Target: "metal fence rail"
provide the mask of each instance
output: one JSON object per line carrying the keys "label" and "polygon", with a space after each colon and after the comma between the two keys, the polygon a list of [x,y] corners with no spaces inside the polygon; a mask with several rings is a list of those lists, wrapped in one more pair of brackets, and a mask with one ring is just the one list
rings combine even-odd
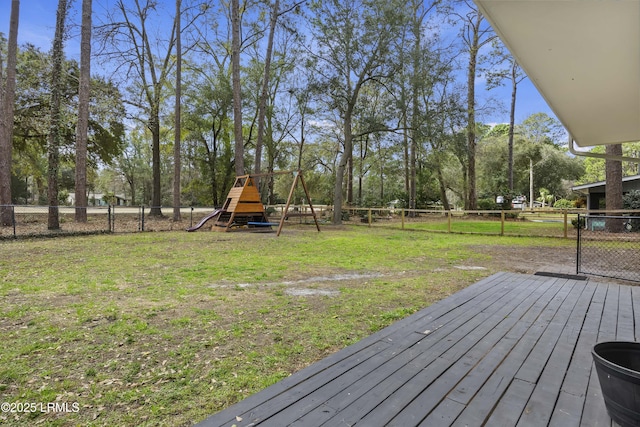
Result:
{"label": "metal fence rail", "polygon": [[640,282],[640,216],[607,216],[579,215],[579,222],[581,226],[578,231],[577,244],[577,273],[587,274]]}

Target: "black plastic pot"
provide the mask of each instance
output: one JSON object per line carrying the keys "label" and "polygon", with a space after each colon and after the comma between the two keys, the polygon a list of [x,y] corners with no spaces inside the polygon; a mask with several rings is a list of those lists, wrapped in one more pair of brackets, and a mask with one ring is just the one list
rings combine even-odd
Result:
{"label": "black plastic pot", "polygon": [[594,361],[606,407],[610,417],[623,427],[640,426],[640,343],[634,342],[612,341],[614,342],[603,342],[595,345],[592,351]]}

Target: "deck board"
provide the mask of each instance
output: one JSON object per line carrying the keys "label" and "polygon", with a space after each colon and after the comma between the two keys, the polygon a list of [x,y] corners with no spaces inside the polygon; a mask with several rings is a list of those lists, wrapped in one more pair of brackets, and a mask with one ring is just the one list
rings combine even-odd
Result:
{"label": "deck board", "polygon": [[198,427],[245,426],[430,426],[613,426],[605,408],[591,356],[592,345],[605,340],[632,340],[637,336],[640,323],[640,292],[632,287],[611,283],[499,272],[300,371],[264,390],[202,421]]}

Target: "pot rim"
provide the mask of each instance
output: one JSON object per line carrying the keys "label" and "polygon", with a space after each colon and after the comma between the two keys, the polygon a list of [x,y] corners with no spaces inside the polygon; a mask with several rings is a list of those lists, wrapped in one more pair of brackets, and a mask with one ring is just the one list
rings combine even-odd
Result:
{"label": "pot rim", "polygon": [[640,342],[626,341],[604,341],[596,344],[592,349],[592,354],[595,360],[604,366],[630,376],[636,379],[640,380],[640,372],[623,366],[610,361],[598,353],[598,350],[602,347],[632,347],[640,353]]}

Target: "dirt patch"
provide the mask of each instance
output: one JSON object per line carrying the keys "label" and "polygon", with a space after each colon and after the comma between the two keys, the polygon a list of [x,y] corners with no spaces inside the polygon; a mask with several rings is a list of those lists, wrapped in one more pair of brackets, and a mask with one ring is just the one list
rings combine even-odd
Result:
{"label": "dirt patch", "polygon": [[508,246],[486,245],[477,245],[472,247],[473,250],[492,257],[484,263],[499,270],[530,274],[540,271],[546,271],[562,273],[571,272],[575,272],[576,266],[576,253],[575,248],[567,247],[530,247]]}
{"label": "dirt patch", "polygon": [[328,275],[324,276],[315,276],[304,279],[289,281],[247,283],[234,284],[224,283],[213,284],[208,287],[213,288],[220,288],[237,287],[241,288],[260,287],[269,287],[282,286],[289,287],[302,284],[313,284],[327,282],[335,282],[359,280],[384,277],[383,273],[371,272],[367,273],[349,272],[348,273]]}
{"label": "dirt patch", "polygon": [[338,290],[324,289],[295,288],[290,288],[285,291],[286,294],[293,296],[303,296],[301,297],[310,296],[317,296],[315,295],[324,296],[337,296],[341,293]]}

